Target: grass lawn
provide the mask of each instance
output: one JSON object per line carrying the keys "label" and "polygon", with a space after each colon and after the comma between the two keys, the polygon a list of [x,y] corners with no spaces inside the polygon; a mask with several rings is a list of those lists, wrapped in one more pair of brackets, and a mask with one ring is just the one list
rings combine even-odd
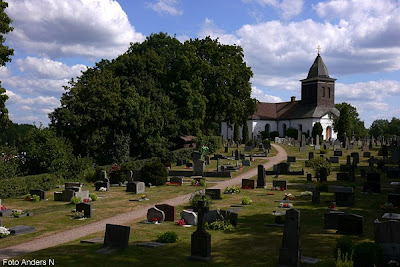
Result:
{"label": "grass lawn", "polygon": [[[267,176],[268,188],[264,189],[242,190],[238,195],[224,195],[223,200],[213,200],[210,209],[227,209],[233,204],[239,204],[244,196],[250,197],[253,201],[252,205],[244,207],[239,213],[238,226],[230,232],[208,230],[212,237],[212,253],[213,259],[207,263],[190,261],[190,237],[195,228],[188,228],[176,226],[173,222],[165,222],[159,225],[142,224],[138,221],[132,221],[129,248],[109,255],[99,255],[94,252],[101,247],[101,244],[81,244],[78,240],[16,258],[19,259],[43,259],[54,258],[57,266],[208,266],[277,266],[282,237],[282,228],[265,226],[274,222],[273,210],[281,210],[275,200],[283,199],[285,193],[291,193],[297,195],[306,190],[308,185],[318,185],[318,182],[307,182],[305,176],[288,176],[280,175],[278,179],[284,179],[291,183],[286,192],[271,190],[272,176]],[[335,230],[323,230],[323,215],[327,210],[329,203],[333,198],[333,192],[321,192],[321,205],[311,204],[311,198],[298,198],[293,201],[294,207],[300,211],[301,221],[301,243],[302,255],[323,260],[314,266],[334,266],[333,251],[337,238],[342,235],[335,234]],[[386,202],[389,182],[385,175],[381,175],[382,185],[382,194],[367,194],[361,193],[364,179],[360,177],[360,169],[369,165],[360,151],[360,163],[356,173],[356,205],[352,207],[338,207],[338,210],[358,214],[364,216],[364,234],[360,236],[352,236],[353,242],[373,241],[373,220],[382,218],[383,212],[378,206]],[[157,240],[157,235],[166,231],[175,231],[179,236],[179,242],[156,248],[137,247],[137,243]],[[290,156],[297,156],[297,162],[291,165],[294,170],[304,168],[304,160],[308,158],[308,152],[313,150],[308,147],[306,152],[301,153],[295,148],[288,146],[284,146]],[[333,164],[333,171],[328,180],[328,185],[348,185],[349,183],[341,183],[334,181],[339,164]],[[168,197],[172,197],[176,190],[187,190],[183,187],[161,187],[155,189],[168,191]],[[104,237],[104,232],[91,235],[84,238]],[[179,214],[187,205],[177,206],[177,219]],[[98,202],[98,210],[103,210],[103,202],[106,198]],[[344,151],[341,161],[345,162],[348,153]],[[7,237],[1,242],[9,242],[16,237]],[[65,217],[69,216],[68,211],[72,207],[68,207],[63,213]],[[377,156],[377,148],[371,151],[372,155]],[[334,154],[330,149],[327,156]],[[67,222],[72,223],[70,218],[65,218]],[[96,219],[99,211],[95,212]],[[131,202],[125,203],[129,207]],[[275,195],[266,195],[273,192]],[[152,196],[149,189],[148,195]],[[59,222],[58,227],[63,223]],[[120,211],[124,210],[123,206]]]}

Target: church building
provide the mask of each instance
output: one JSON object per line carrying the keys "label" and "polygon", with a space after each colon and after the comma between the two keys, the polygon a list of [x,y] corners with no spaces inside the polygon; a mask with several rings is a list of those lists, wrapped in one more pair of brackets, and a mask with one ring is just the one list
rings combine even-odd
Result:
{"label": "church building", "polygon": [[[259,135],[261,131],[266,131],[270,132],[277,131],[280,137],[285,137],[285,131],[289,128],[294,128],[311,136],[313,126],[316,122],[320,122],[323,128],[323,140],[337,139],[337,134],[333,129],[333,120],[334,116],[339,116],[340,112],[335,107],[335,79],[330,77],[326,66],[323,61],[318,48],[318,54],[314,62],[309,71],[306,79],[301,80],[301,100],[297,100],[292,96],[290,102],[273,103],[257,102],[257,111],[248,119],[247,123],[249,131],[249,138],[254,139]],[[228,126],[226,122],[222,122],[221,127],[221,134],[224,140],[233,139],[233,125]],[[240,138],[242,138],[242,128],[240,128]]]}

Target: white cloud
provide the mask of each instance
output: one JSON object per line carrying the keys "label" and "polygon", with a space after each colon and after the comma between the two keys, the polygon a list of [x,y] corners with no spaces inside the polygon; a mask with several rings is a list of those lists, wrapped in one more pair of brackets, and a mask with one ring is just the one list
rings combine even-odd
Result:
{"label": "white cloud", "polygon": [[13,21],[14,32],[10,33],[8,39],[12,47],[23,50],[37,53],[50,58],[55,58],[63,56],[84,56],[93,58],[114,57],[125,52],[128,48],[130,43],[144,40],[144,36],[140,33],[136,32],[134,28],[130,23],[126,14],[122,9],[118,2],[114,0],[72,0],[68,1],[50,0],[21,0],[17,1],[10,1],[7,13]]}
{"label": "white cloud", "polygon": [[251,97],[256,99],[261,102],[267,102],[272,103],[283,102],[281,98],[277,96],[269,95],[267,94],[263,91],[254,86],[252,86],[252,90]]}
{"label": "white cloud", "polygon": [[240,40],[233,34],[229,34],[225,32],[225,31],[217,27],[212,19],[206,18],[198,35],[201,38],[205,38],[203,37],[209,36],[213,39],[219,38],[219,41],[224,44],[228,44],[232,45],[235,44],[240,45]]}
{"label": "white cloud", "polygon": [[[400,81],[390,80],[383,80],[381,81],[376,81],[362,82],[351,84],[336,83],[336,98],[343,101],[371,101],[371,103],[379,103],[389,97],[396,96],[400,96]],[[380,104],[378,105],[374,105],[374,107],[380,108],[383,106]]]}
{"label": "white cloud", "polygon": [[248,3],[255,3],[264,7],[265,6],[271,6],[278,9],[280,11],[282,19],[288,19],[295,16],[300,14],[303,10],[304,0],[280,0],[282,1],[274,0],[243,0],[243,2]]}
{"label": "white cloud", "polygon": [[158,0],[154,3],[148,3],[147,6],[157,12],[161,14],[164,13],[166,13],[170,15],[181,15],[183,14],[183,10],[177,8],[176,5],[177,5],[179,1],[177,0]]}

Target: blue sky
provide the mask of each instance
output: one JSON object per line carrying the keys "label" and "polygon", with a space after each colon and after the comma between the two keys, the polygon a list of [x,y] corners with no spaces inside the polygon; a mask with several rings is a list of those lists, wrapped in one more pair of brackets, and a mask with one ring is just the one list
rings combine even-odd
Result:
{"label": "blue sky", "polygon": [[9,6],[6,11],[13,21],[14,31],[7,36],[6,44],[15,49],[13,61],[0,69],[0,78],[9,98],[6,104],[12,121],[19,123],[49,123],[47,114],[60,105],[59,99],[64,91],[62,86],[81,72],[103,58],[112,59],[125,52],[131,42],[142,42],[150,33],[166,32],[177,37],[182,42],[190,38],[202,38],[209,35],[225,44],[237,44],[243,47],[246,61],[255,74],[252,80],[252,96],[261,101],[270,102],[289,101],[291,95],[300,98],[300,79],[304,79],[317,53],[317,45],[322,46],[321,54],[331,77],[336,78],[336,103],[347,102],[356,106],[367,127],[376,119],[389,119],[400,116],[400,1],[390,0],[338,0],[316,1],[294,0],[147,0],[143,1],[121,0],[8,0]]}

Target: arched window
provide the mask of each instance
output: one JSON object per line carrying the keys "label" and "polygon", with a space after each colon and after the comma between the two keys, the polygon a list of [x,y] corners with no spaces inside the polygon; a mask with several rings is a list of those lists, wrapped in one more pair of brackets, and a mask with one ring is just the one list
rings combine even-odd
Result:
{"label": "arched window", "polygon": [[265,127],[265,132],[269,133],[270,131],[270,124],[266,124]]}
{"label": "arched window", "polygon": [[331,90],[329,86],[328,88],[328,93],[329,99],[331,96]]}
{"label": "arched window", "polygon": [[287,127],[286,124],[283,124],[283,135],[285,135]]}
{"label": "arched window", "polygon": [[302,124],[300,124],[298,125],[299,131],[303,132],[303,129]]}

